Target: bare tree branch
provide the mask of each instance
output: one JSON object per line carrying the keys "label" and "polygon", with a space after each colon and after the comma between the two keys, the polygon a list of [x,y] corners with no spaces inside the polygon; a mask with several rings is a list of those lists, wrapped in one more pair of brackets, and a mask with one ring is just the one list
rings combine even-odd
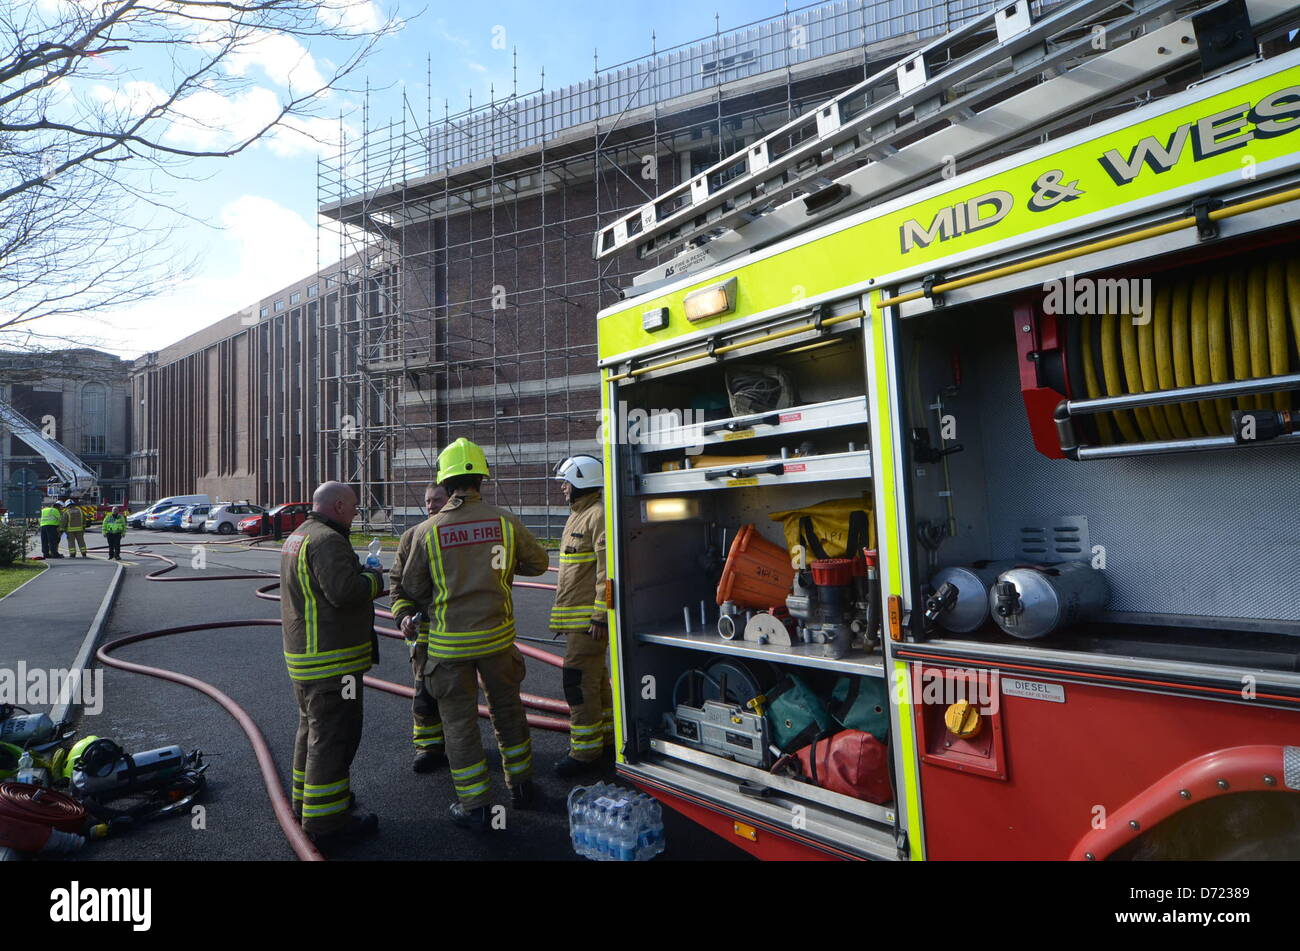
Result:
{"label": "bare tree branch", "polygon": [[[14,332],[30,337],[30,324],[48,316],[102,312],[147,299],[188,273],[188,263],[169,244],[186,212],[169,205],[153,179],[158,173],[180,180],[192,179],[195,163],[237,155],[278,130],[307,138],[347,79],[402,22],[393,14],[377,20],[369,0],[112,0],[62,0],[56,3],[15,3],[0,6],[0,345]],[[212,113],[213,102],[234,110],[241,94],[257,95],[260,109],[231,127]],[[322,75],[307,43],[328,43],[338,65]],[[274,73],[274,90],[250,77],[250,63]]]}

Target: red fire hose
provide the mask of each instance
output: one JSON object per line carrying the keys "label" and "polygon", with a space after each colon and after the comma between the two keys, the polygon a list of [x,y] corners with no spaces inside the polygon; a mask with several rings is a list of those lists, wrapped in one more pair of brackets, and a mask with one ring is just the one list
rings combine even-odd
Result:
{"label": "red fire hose", "polygon": [[[96,652],[97,659],[105,665],[170,681],[192,688],[212,698],[232,716],[244,732],[253,748],[276,819],[297,857],[309,861],[321,861],[323,857],[299,825],[281,785],[278,772],[263,734],[249,714],[229,696],[209,683],[178,672],[120,660],[111,656],[112,652],[127,645],[159,637],[191,632],[254,626],[281,626],[280,620],[259,618],[212,622],[166,628],[125,636],[103,646]],[[139,555],[166,562],[165,566],[146,575],[146,580],[164,582],[239,580],[264,580],[265,574],[206,575],[201,577],[162,577],[177,568],[177,562],[155,553],[135,551]],[[409,698],[414,696],[414,688],[367,675],[362,679],[366,686],[388,693]],[[557,713],[568,713],[569,707],[564,701],[528,694],[520,694],[524,705]],[[568,733],[569,720],[529,713],[525,716],[530,726]],[[547,651],[517,643],[520,652],[555,666],[563,666],[562,659]],[[255,593],[258,598],[280,601],[278,594],[271,593],[280,586],[278,581],[258,588]],[[376,632],[390,638],[403,639],[400,632],[392,628],[375,626]],[[518,586],[555,590],[555,586],[543,583],[514,582]],[[392,619],[391,612],[376,608],[376,615]],[[491,714],[485,705],[479,705],[479,715],[485,717]],[[229,544],[233,542],[210,542],[207,544]]]}

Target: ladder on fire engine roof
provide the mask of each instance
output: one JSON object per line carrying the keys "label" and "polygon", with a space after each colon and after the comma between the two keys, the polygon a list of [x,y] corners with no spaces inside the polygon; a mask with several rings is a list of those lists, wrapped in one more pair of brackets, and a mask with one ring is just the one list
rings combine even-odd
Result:
{"label": "ladder on fire engine roof", "polygon": [[45,436],[39,428],[4,400],[0,398],[0,424],[36,451],[53,468],[69,491],[81,496],[94,490],[97,480],[96,474],[74,454],[55,439]]}
{"label": "ladder on fire engine roof", "polygon": [[[1300,4],[1276,0],[1230,0],[1209,11],[1210,0],[1073,0],[1034,16],[1029,0],[1013,0],[963,25],[596,232],[592,251],[599,260],[634,245],[642,259],[680,246],[712,264],[823,220],[820,211],[835,215],[971,157],[1042,132],[1045,121],[1062,119],[1086,105],[1132,93],[1200,56],[1207,72],[1241,57],[1241,50],[1217,58],[1201,32],[1222,28],[1223,17],[1247,18],[1248,56],[1254,56],[1256,31],[1294,19]],[[1173,17],[1180,9],[1193,11],[1192,22]],[[669,266],[665,274],[700,269]]]}

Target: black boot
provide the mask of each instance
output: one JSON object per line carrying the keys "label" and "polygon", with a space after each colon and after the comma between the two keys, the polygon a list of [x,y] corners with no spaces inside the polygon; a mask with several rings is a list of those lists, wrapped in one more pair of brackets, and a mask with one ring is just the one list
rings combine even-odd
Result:
{"label": "black boot", "polygon": [[461,802],[454,802],[449,809],[449,815],[452,821],[458,826],[476,831],[486,831],[488,827],[488,813],[486,805],[471,809],[466,809]]}
{"label": "black boot", "polygon": [[433,747],[417,750],[411,767],[415,773],[422,774],[430,773],[447,764],[447,758],[443,749],[439,747]]}
{"label": "black boot", "polygon": [[527,779],[510,788],[511,803],[514,808],[525,810],[539,808],[541,804],[539,795],[534,783],[531,779]]}
{"label": "black boot", "polygon": [[567,755],[562,759],[556,762],[554,766],[554,773],[561,778],[567,779],[582,775],[599,768],[601,764],[599,760],[591,761],[582,761],[575,759],[571,756]]}
{"label": "black boot", "polygon": [[308,835],[320,851],[326,852],[351,843],[359,839],[377,833],[379,821],[377,815],[370,813],[354,813],[349,816],[347,824],[331,832]]}

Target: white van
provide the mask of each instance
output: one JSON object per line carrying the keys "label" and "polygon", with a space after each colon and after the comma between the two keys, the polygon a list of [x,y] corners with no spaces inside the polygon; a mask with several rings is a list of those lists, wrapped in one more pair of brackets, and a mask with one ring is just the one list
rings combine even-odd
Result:
{"label": "white van", "polygon": [[210,497],[204,494],[168,497],[157,501],[147,508],[135,513],[128,515],[127,521],[129,528],[144,528],[145,519],[150,515],[158,513],[171,506],[180,505],[210,504]]}

